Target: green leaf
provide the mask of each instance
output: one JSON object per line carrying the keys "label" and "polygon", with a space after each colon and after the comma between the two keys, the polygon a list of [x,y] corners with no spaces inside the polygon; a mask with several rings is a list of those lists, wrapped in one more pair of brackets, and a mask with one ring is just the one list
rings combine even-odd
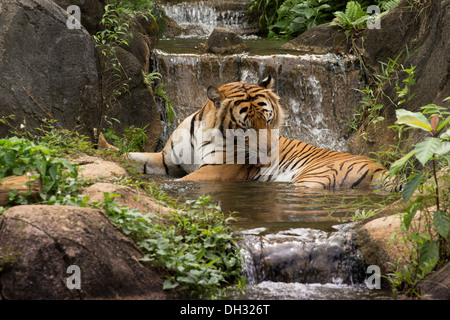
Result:
{"label": "green leaf", "polygon": [[439,149],[441,145],[441,141],[437,138],[427,137],[424,141],[416,144],[415,149],[415,154],[416,158],[420,161],[422,165],[425,165],[432,157],[435,152]]}
{"label": "green leaf", "polygon": [[4,160],[6,164],[10,165],[14,164],[14,163],[16,159],[15,155],[13,154],[15,153],[6,153],[5,157],[4,155]]}
{"label": "green leaf", "polygon": [[450,116],[448,116],[444,121],[440,122],[437,128],[438,133],[445,125],[447,125],[450,121]]}
{"label": "green leaf", "polygon": [[179,284],[175,282],[173,283],[171,280],[167,279],[166,279],[163,284],[163,290],[167,290],[176,288]]}
{"label": "green leaf", "polygon": [[396,123],[401,124],[405,124],[411,127],[419,128],[426,131],[431,131],[432,129],[430,122],[428,120],[422,113],[418,112],[411,112],[404,109],[397,109],[396,112],[397,119]]}
{"label": "green leaf", "polygon": [[413,205],[409,207],[407,211],[403,217],[403,223],[405,227],[406,230],[408,230],[411,223],[419,207],[419,203],[413,203]]}
{"label": "green leaf", "polygon": [[52,164],[49,168],[48,173],[49,171],[50,176],[53,180],[57,180],[56,179],[57,174],[58,166],[57,164]]}
{"label": "green leaf", "polygon": [[408,181],[405,186],[402,192],[402,195],[404,202],[410,201],[409,200],[414,193],[415,191],[420,185],[425,175],[425,173],[421,173]]}
{"label": "green leaf", "polygon": [[22,166],[17,167],[13,169],[13,173],[14,175],[18,175],[19,176],[23,174],[26,168],[26,167],[22,165]]}
{"label": "green leaf", "polygon": [[46,161],[42,160],[37,160],[36,163],[37,168],[41,175],[41,176],[45,176],[46,172],[46,165],[47,167]]}
{"label": "green leaf", "polygon": [[439,155],[446,155],[450,150],[450,142],[445,141],[440,143],[442,144],[441,145],[435,153]]}
{"label": "green leaf", "polygon": [[395,161],[391,166],[389,172],[389,176],[393,176],[401,167],[405,165],[410,158],[414,155],[415,151],[416,150],[413,150],[408,153],[408,154],[401,158]]}
{"label": "green leaf", "polygon": [[450,129],[447,130],[447,131],[440,136],[440,138],[444,139],[445,138],[450,138]]}
{"label": "green leaf", "polygon": [[448,214],[441,210],[439,210],[435,212],[433,220],[435,229],[443,238],[447,238],[450,232],[450,219]]}
{"label": "green leaf", "polygon": [[419,268],[425,271],[425,270],[429,272],[431,271],[436,264],[439,258],[439,248],[436,242],[431,240],[428,240],[423,243],[422,243],[420,247]]}

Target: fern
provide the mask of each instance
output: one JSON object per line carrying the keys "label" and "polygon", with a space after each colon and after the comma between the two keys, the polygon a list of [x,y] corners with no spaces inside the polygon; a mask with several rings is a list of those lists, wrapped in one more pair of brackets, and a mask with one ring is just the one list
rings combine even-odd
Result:
{"label": "fern", "polygon": [[[339,11],[333,12],[337,20],[330,23],[330,25],[337,25],[345,30],[346,37],[349,37],[352,32],[365,27],[367,21],[370,17],[362,8],[358,2],[354,1],[349,1],[346,6],[345,12]],[[398,0],[391,0],[396,1]]]}
{"label": "fern", "polygon": [[350,21],[354,22],[356,21],[366,14],[362,9],[360,4],[359,3],[354,1],[351,1],[347,3],[346,7],[346,11],[345,13],[348,17]]}
{"label": "fern", "polygon": [[381,9],[385,12],[387,12],[393,9],[394,8],[399,4],[400,0],[388,0],[380,3]]}

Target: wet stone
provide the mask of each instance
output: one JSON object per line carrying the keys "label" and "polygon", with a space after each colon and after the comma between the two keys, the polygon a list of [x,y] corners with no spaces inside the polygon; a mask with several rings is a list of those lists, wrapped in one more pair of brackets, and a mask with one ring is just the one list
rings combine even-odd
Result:
{"label": "wet stone", "polygon": [[244,273],[249,283],[258,283],[264,281],[285,282],[346,284],[350,285],[363,283],[365,278],[364,262],[361,254],[355,245],[351,230],[339,230],[329,234],[323,231],[305,228],[297,228],[273,234],[263,235],[256,235],[252,232],[246,233],[243,237],[244,252],[247,264],[247,268]]}
{"label": "wet stone", "polygon": [[210,36],[206,42],[199,45],[200,52],[204,53],[227,54],[239,53],[245,51],[247,47],[243,39],[238,36],[235,32],[229,29],[220,27],[216,27],[213,31]]}

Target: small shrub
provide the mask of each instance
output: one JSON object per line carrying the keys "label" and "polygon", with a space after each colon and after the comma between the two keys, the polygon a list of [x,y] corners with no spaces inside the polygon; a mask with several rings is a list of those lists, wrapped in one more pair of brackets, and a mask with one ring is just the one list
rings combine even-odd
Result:
{"label": "small shrub", "polygon": [[239,253],[239,249],[233,239],[233,235],[225,217],[218,206],[211,203],[211,197],[203,196],[196,200],[186,201],[183,212],[173,211],[171,215],[164,218],[164,223],[161,223],[160,218],[151,213],[143,214],[136,210],[117,205],[113,200],[118,195],[105,193],[105,200],[101,205],[114,223],[127,235],[131,237],[145,254],[143,261],[167,271],[167,279],[164,283],[164,289],[188,289],[196,295],[208,289],[213,289],[225,284],[232,284],[241,280],[241,271],[242,261]]}

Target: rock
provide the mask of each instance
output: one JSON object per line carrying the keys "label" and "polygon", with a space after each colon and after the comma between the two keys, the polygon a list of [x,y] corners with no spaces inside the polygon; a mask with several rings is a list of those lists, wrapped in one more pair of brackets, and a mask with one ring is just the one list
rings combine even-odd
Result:
{"label": "rock", "polygon": [[300,51],[305,53],[316,54],[325,54],[330,52],[334,53],[337,52],[348,52],[349,47],[344,30],[337,26],[331,26],[327,23],[309,29],[296,38],[288,42],[282,46],[284,49]]}
{"label": "rock", "polygon": [[100,180],[104,182],[111,181],[120,177],[127,176],[127,171],[122,167],[116,163],[112,161],[107,161],[101,158],[84,155],[84,156],[74,159],[70,161],[78,165],[78,176],[84,178],[89,178],[95,181]]}
{"label": "rock", "polygon": [[220,27],[216,27],[211,34],[206,43],[199,44],[199,50],[202,52],[212,53],[219,54],[225,54],[238,53],[246,50],[246,46],[244,42],[234,31],[224,28]]}
{"label": "rock", "polygon": [[[104,66],[102,69],[101,80],[106,91],[104,95],[113,98],[104,107],[104,116],[107,121],[113,118],[119,120],[120,123],[112,122],[110,124],[103,122],[102,131],[106,131],[104,127],[108,127],[113,126],[117,133],[123,133],[124,128],[128,126],[135,126],[139,128],[147,127],[146,133],[147,137],[144,147],[145,151],[150,152],[154,151],[158,143],[161,132],[161,116],[155,102],[152,90],[144,84],[142,71],[148,71],[150,50],[145,39],[136,32],[132,34],[134,39],[127,48],[121,47],[115,47],[115,57],[119,60],[113,62],[105,60],[103,56],[99,53],[99,58]],[[120,63],[122,70],[119,74],[111,67],[111,63]],[[116,82],[118,74],[120,77],[120,83]],[[116,94],[114,90],[119,90],[121,94]]]}
{"label": "rock", "polygon": [[88,196],[91,202],[99,202],[104,200],[104,192],[107,192],[111,194],[119,194],[120,196],[114,199],[116,202],[133,209],[138,209],[142,213],[168,214],[172,209],[163,206],[157,203],[152,197],[148,196],[144,193],[130,187],[108,183],[99,182],[83,190],[81,194]]}
{"label": "rock", "polygon": [[364,262],[360,252],[355,245],[352,227],[342,225],[340,230],[330,233],[319,230],[305,228],[291,229],[272,234],[261,235],[243,234],[241,238],[248,266],[246,275],[248,283],[258,283],[264,281],[312,283],[336,283],[336,281],[347,284],[364,283]]}
{"label": "rock", "polygon": [[173,38],[181,35],[182,33],[182,29],[178,24],[173,18],[167,17],[167,24],[164,32],[164,36],[168,38]]}
{"label": "rock", "polygon": [[363,255],[367,265],[375,265],[379,266],[382,274],[384,275],[393,271],[393,266],[389,263],[395,263],[398,259],[402,257],[404,252],[407,248],[404,244],[397,241],[391,244],[391,237],[399,231],[401,221],[398,215],[389,216],[375,219],[367,223],[356,229],[356,235],[357,243]]}
{"label": "rock", "polygon": [[[447,39],[450,32],[450,0],[434,1],[428,0],[411,6],[409,1],[403,0],[391,11],[381,19],[381,28],[364,30],[356,44],[364,59],[367,66],[377,74],[381,74],[381,65],[379,61],[387,63],[389,59],[395,59],[400,55],[398,62],[408,68],[415,66],[414,75],[415,83],[411,88],[410,94],[415,95],[412,99],[402,104],[402,108],[415,112],[421,112],[421,107],[431,104],[450,108],[450,101],[442,102],[446,97],[450,96],[450,61],[448,52],[450,52],[450,43]],[[386,120],[381,123],[382,127],[377,131],[369,132],[369,139],[374,138],[372,143],[367,144],[364,153],[368,154],[375,152],[392,143],[396,144],[397,133],[393,130],[384,130],[395,123],[395,108],[386,97],[383,102],[386,107],[383,115]],[[423,140],[427,133],[416,129],[410,136],[405,149],[410,149],[418,142]],[[394,80],[391,85],[384,88],[384,92],[394,101],[396,97],[396,85]],[[359,135],[355,135],[353,144],[361,146],[366,143]],[[362,148],[353,148],[350,152],[360,152]],[[400,84],[407,73],[401,72]],[[408,50],[410,58],[405,57]],[[383,132],[382,136],[378,132]]]}
{"label": "rock", "polygon": [[86,30],[91,34],[95,34],[100,28],[99,24],[103,16],[104,12],[104,8],[109,2],[109,0],[51,0],[65,10],[70,6],[75,5],[80,8],[80,13],[81,23]]}
{"label": "rock", "polygon": [[[99,106],[98,79],[94,40],[84,27],[77,29],[68,29],[67,22],[70,17],[68,13],[50,0],[9,0],[0,2],[0,117],[13,114],[17,117],[11,124],[18,127],[25,119],[28,131],[40,126],[42,119],[56,119],[62,127],[71,129],[78,128],[81,133],[92,137],[92,128],[96,126],[101,114]],[[11,128],[0,124],[0,136],[6,136]]]}
{"label": "rock", "polygon": [[395,8],[381,19],[381,29],[368,29],[364,30],[357,44],[367,62],[378,72],[382,70],[379,61],[386,62],[390,59],[394,59],[402,52],[400,63],[404,63],[406,59],[406,49],[410,54],[410,58],[405,66],[416,66],[415,73],[416,82],[412,88],[412,93],[416,92],[414,99],[405,103],[403,107],[418,112],[420,107],[432,103],[442,105],[442,101],[445,97],[450,96],[450,83],[448,79],[450,75],[450,61],[448,53],[450,49],[450,43],[447,38],[450,33],[450,0],[433,1],[428,0],[411,7],[409,0],[403,0]]}
{"label": "rock", "polygon": [[[0,261],[0,298],[5,300],[22,299],[112,299],[144,297],[148,299],[165,297],[162,291],[163,277],[153,270],[145,267],[138,260],[144,256],[133,242],[117,229],[105,214],[98,210],[93,209],[65,206],[27,205],[10,208],[0,216],[0,257],[8,257]],[[80,283],[71,277],[77,275],[77,271],[68,271],[69,266],[79,266]],[[67,283],[80,285],[79,289],[69,289]]]}
{"label": "rock", "polygon": [[421,299],[447,300],[450,300],[450,263],[446,262],[448,263],[430,276],[423,280],[419,281],[417,286],[421,295],[422,295]]}

